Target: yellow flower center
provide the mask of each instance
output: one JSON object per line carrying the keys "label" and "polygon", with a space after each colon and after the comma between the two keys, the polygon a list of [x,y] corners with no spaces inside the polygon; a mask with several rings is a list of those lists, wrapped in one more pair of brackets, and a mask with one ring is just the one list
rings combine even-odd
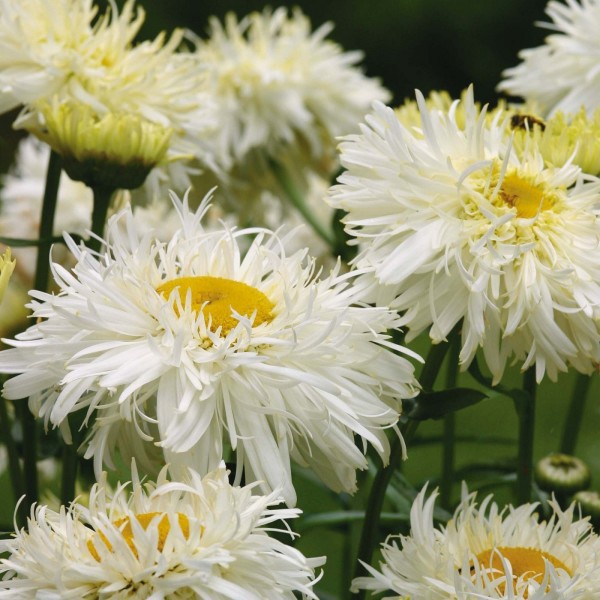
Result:
{"label": "yellow flower center", "polygon": [[[519,578],[526,581],[533,580],[539,583],[543,580],[545,569],[545,560],[552,564],[556,568],[564,569],[571,577],[572,574],[569,568],[560,560],[548,553],[535,548],[511,547],[499,547],[493,550],[486,550],[475,557],[483,569],[490,569],[504,573],[504,569],[500,554],[510,563],[513,576],[513,587]],[[500,590],[504,595],[505,589]],[[524,597],[528,597],[526,592]]]}
{"label": "yellow flower center", "polygon": [[[130,517],[125,517],[114,522],[115,527],[121,528],[121,534],[134,555],[138,558],[138,553],[134,541],[134,536],[131,524]],[[170,531],[170,523],[168,515],[164,514],[157,524],[158,533],[157,550],[162,552],[167,537]],[[146,530],[154,518],[162,513],[156,512],[135,515],[136,520],[138,521],[144,530]],[[189,521],[187,516],[181,513],[177,513],[179,525],[185,538],[189,539]],[[87,545],[90,552],[97,562],[101,562],[101,558],[92,540],[88,540]],[[102,531],[98,531],[99,536],[107,548],[112,552],[113,548],[106,536]]]}
{"label": "yellow flower center", "polygon": [[536,185],[514,173],[510,173],[505,176],[502,182],[499,193],[502,200],[510,206],[516,208],[518,217],[527,219],[535,217],[539,212],[551,209],[553,205],[553,201],[548,195],[542,186]]}
{"label": "yellow flower center", "polygon": [[198,276],[196,277],[184,277],[166,281],[157,287],[157,292],[168,298],[173,290],[177,289],[181,302],[185,304],[187,293],[191,293],[192,308],[197,312],[202,311],[212,330],[216,330],[221,326],[221,335],[225,336],[232,329],[236,327],[239,321],[233,313],[248,317],[255,315],[253,325],[256,326],[266,322],[270,322],[273,317],[272,312],[274,305],[260,290],[241,282],[224,278],[208,276]]}

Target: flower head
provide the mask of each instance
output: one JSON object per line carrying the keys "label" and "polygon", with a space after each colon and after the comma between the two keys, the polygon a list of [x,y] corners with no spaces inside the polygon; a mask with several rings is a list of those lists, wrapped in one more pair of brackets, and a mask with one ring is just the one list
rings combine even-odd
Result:
{"label": "flower head", "polygon": [[[167,41],[163,33],[151,41],[132,43],[144,21],[144,11],[135,9],[133,0],[128,0],[118,14],[113,3],[111,11],[99,16],[91,0],[26,0],[17,3],[10,0],[0,0],[0,113],[23,104],[24,109],[14,125],[36,130],[44,126],[41,110],[50,103],[71,103],[87,105],[100,119],[111,114],[137,115],[140,119],[173,131],[169,152],[169,157],[196,154],[196,137],[207,130],[207,101],[201,90],[203,77],[195,66],[196,60],[190,53],[176,52],[183,37],[183,31],[176,31]],[[169,164],[172,186],[186,186],[188,181],[187,167],[179,164]],[[150,183],[156,183],[161,174],[155,172]]]}
{"label": "flower head", "polygon": [[307,172],[316,172],[329,179],[337,168],[335,149],[337,136],[353,132],[374,99],[386,100],[390,95],[377,81],[366,77],[357,66],[362,57],[361,52],[344,52],[339,45],[326,38],[333,26],[328,23],[313,31],[307,17],[297,9],[289,16],[286,8],[280,8],[272,12],[252,13],[240,21],[232,14],[228,14],[223,25],[216,19],[211,19],[209,37],[206,41],[199,40],[196,53],[200,69],[208,76],[207,88],[216,105],[216,133],[205,140],[208,154],[214,157],[223,184],[247,196],[249,188],[262,192],[266,186],[277,187],[271,175],[269,161],[275,160],[291,172],[300,185],[305,181]]}
{"label": "flower head", "polygon": [[[364,306],[361,289],[352,285],[353,275],[340,275],[338,266],[327,277],[319,278],[303,250],[287,257],[278,235],[263,229],[205,231],[200,223],[206,202],[193,214],[185,202],[173,198],[182,223],[168,244],[140,232],[128,209],[113,218],[109,227],[106,252],[97,256],[69,242],[77,261],[72,273],[54,264],[53,275],[60,291],[56,296],[35,292],[31,307],[39,321],[10,344],[16,348],[0,353],[0,371],[21,374],[6,383],[5,396],[14,399],[30,396],[30,408],[46,422],[66,428],[68,413],[84,409],[92,426],[87,441],[87,455],[95,457],[97,470],[111,462],[111,454],[117,446],[124,455],[136,454],[143,441],[157,441],[171,465],[188,464],[205,473],[215,468],[228,448],[233,449],[247,481],[260,480],[265,491],[281,487],[288,503],[296,502],[290,471],[290,459],[313,469],[332,489],[354,491],[356,469],[368,466],[363,447],[370,442],[385,461],[390,451],[385,429],[396,425],[403,399],[417,393],[412,364],[398,354],[406,350],[390,342],[387,330],[395,327],[398,317],[389,309]],[[354,444],[356,438],[363,440],[362,450]],[[242,257],[241,244],[248,249]]]}
{"label": "flower head", "polygon": [[99,117],[89,106],[82,104],[53,102],[40,109],[44,117],[44,128],[38,135],[62,156],[64,169],[72,179],[83,182],[93,188],[98,186],[110,189],[133,189],[141,186],[152,169],[165,160],[169,146],[172,130],[161,125],[142,119],[138,115],[109,113]]}
{"label": "flower head", "polygon": [[509,599],[514,600],[591,600],[600,594],[600,539],[594,532],[588,520],[575,518],[575,504],[563,511],[554,500],[550,504],[553,513],[547,521],[541,521],[536,513],[537,504],[527,504],[502,510],[488,496],[479,507],[473,495],[464,494],[462,502],[445,527],[434,528],[433,515],[436,492],[426,499],[424,488],[414,501],[410,514],[411,532],[409,536],[390,537],[382,547],[383,561],[380,571],[366,565],[371,576],[354,579],[353,588],[394,592],[396,596],[433,600]]}
{"label": "flower head", "polygon": [[17,532],[14,539],[2,541],[2,550],[10,555],[0,561],[0,572],[5,574],[0,586],[0,598],[28,597],[95,598],[202,598],[239,600],[295,598],[294,592],[301,592],[305,598],[313,598],[314,568],[323,564],[324,559],[307,559],[300,552],[269,536],[266,530],[273,522],[297,517],[299,510],[271,508],[280,501],[275,493],[262,497],[253,493],[254,485],[236,489],[229,484],[224,466],[202,478],[190,470],[182,483],[168,481],[163,470],[156,483],[141,484],[134,469],[131,492],[128,485],[119,486],[115,493],[109,493],[105,480],[91,488],[89,508],[76,503],[57,513],[41,505],[33,510],[26,529]]}
{"label": "flower head", "polygon": [[359,135],[348,136],[341,146],[341,161],[347,169],[331,192],[331,205],[347,210],[346,227],[360,248],[356,265],[367,273],[362,279],[376,301],[389,302],[403,312],[402,322],[410,329],[408,340],[426,329],[434,342],[441,342],[459,322],[462,328],[461,363],[467,367],[480,346],[496,381],[502,377],[509,356],[521,362],[523,370],[535,364],[538,382],[547,373],[551,379],[570,365],[589,374],[599,361],[600,272],[599,219],[600,179],[586,175],[570,161],[558,168],[547,165],[533,142],[517,153],[511,144],[510,117],[502,118],[502,110],[490,123],[484,110],[476,107],[471,93],[464,99],[464,122],[456,123],[457,102],[447,111],[427,108],[419,94],[422,127],[413,131],[404,127],[391,109],[378,104]]}
{"label": "flower head", "polygon": [[522,50],[519,55],[523,62],[517,66],[504,71],[504,78],[497,89],[538,103],[544,116],[559,111],[566,113],[577,113],[583,106],[590,113],[600,106],[600,74],[597,57],[600,50],[600,41],[597,34],[600,23],[600,2],[596,0],[566,0],[565,4],[552,0],[547,5],[546,12],[553,22],[541,24],[554,32],[546,38],[544,45],[536,48]]}

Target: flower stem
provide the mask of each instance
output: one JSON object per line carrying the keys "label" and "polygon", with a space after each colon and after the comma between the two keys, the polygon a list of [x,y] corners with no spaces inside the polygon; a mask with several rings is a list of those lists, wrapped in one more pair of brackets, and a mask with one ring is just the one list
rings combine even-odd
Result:
{"label": "flower stem", "polygon": [[[63,449],[61,491],[61,502],[66,505],[74,499],[79,457],[77,451],[82,440],[81,423],[76,414],[69,417],[69,424],[73,437],[72,444],[66,445]],[[111,187],[97,186],[93,188],[94,201],[93,206],[91,231],[98,237],[92,236],[87,243],[87,247],[97,252],[102,248],[100,239],[103,234],[109,207],[115,189]]]}
{"label": "flower stem", "polygon": [[591,383],[591,377],[583,374],[578,374],[575,385],[571,401],[565,421],[564,426],[560,450],[563,454],[573,455],[576,447],[587,396]]}
{"label": "flower stem", "polygon": [[291,203],[300,213],[308,224],[312,227],[316,234],[327,243],[332,250],[335,250],[336,242],[332,232],[319,221],[307,205],[283,166],[276,161],[272,160],[270,162],[271,169],[277,181]]}
{"label": "flower stem", "polygon": [[[111,187],[103,187],[99,186],[92,189],[94,198],[93,205],[91,231],[99,237],[103,236],[105,226],[109,207],[115,189]],[[99,251],[101,246],[100,240],[95,237],[91,237],[87,244],[89,248],[95,251]]]}
{"label": "flower stem", "polygon": [[[440,485],[440,503],[443,508],[449,510],[453,485],[454,463],[455,457],[455,442],[456,416],[454,410],[445,414],[443,428],[442,459],[442,465]],[[447,390],[456,387],[458,371],[458,364],[460,349],[460,336],[455,332],[449,341],[450,345],[449,352],[445,385]]]}
{"label": "flower stem", "polygon": [[529,368],[523,375],[523,393],[514,397],[519,420],[517,479],[517,503],[522,504],[530,502],[531,498],[533,475],[533,464],[534,442],[536,389],[535,368]]}
{"label": "flower stem", "polygon": [[[360,563],[370,564],[379,533],[380,520],[387,488],[402,456],[400,436],[395,436],[391,443],[390,460],[388,465],[379,469],[374,479],[369,496],[365,513],[365,518],[359,544],[358,559],[355,564],[355,577],[365,574],[365,567]],[[420,382],[424,391],[431,391],[449,345],[445,343],[431,346],[421,373]],[[419,421],[409,419],[401,430],[405,442],[409,441],[415,434]],[[354,595],[358,599],[365,597],[365,591],[361,590]]]}
{"label": "flower stem", "polygon": [[[19,462],[19,456],[15,441],[11,434],[11,421],[8,414],[6,402],[5,398],[0,398],[0,435],[7,449],[9,474],[13,490],[15,501],[23,495],[23,484],[21,468]],[[22,519],[22,511],[19,511],[19,525],[24,525],[24,519]]]}
{"label": "flower stem", "polygon": [[[56,210],[57,198],[61,172],[61,157],[51,150],[48,165],[40,221],[39,237],[41,241],[38,250],[36,261],[36,268],[33,288],[37,290],[46,291],[48,284],[48,280],[50,261],[49,257]],[[37,433],[35,419],[27,406],[23,405],[17,409],[21,420],[23,441],[23,453],[26,502],[21,504],[26,515],[29,511],[28,507],[38,501],[37,456]]]}

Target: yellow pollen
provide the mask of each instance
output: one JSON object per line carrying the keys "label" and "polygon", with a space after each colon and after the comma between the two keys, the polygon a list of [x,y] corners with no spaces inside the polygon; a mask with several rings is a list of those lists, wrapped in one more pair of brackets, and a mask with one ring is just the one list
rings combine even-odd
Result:
{"label": "yellow pollen", "polygon": [[[134,555],[138,558],[138,553],[134,541],[134,536],[130,521],[130,517],[125,517],[114,522],[114,524],[117,528],[121,528],[121,534]],[[157,551],[162,552],[167,537],[170,531],[170,523],[168,515],[164,514],[157,525],[158,531]],[[154,518],[162,513],[155,512],[135,515],[135,517],[145,531]],[[177,513],[179,525],[185,538],[189,539],[189,521],[187,516],[181,513]],[[92,540],[88,540],[87,546],[95,560],[101,563],[101,558]],[[99,530],[98,534],[101,539],[107,548],[112,552],[113,550],[112,546],[103,532]]]}
{"label": "yellow pollen", "polygon": [[521,218],[533,218],[540,212],[551,209],[553,205],[552,200],[548,198],[543,187],[535,185],[515,174],[507,174],[504,178],[501,185],[499,194],[504,202],[517,210],[517,216]]}
{"label": "yellow pollen", "polygon": [[274,305],[261,291],[242,282],[223,278],[208,276],[199,276],[195,277],[184,277],[166,281],[156,288],[158,293],[168,298],[173,290],[177,289],[183,306],[189,289],[191,293],[192,308],[197,312],[202,311],[208,325],[209,317],[211,321],[210,329],[215,330],[221,327],[221,335],[225,336],[232,329],[238,325],[238,319],[234,316],[233,312],[246,317],[250,317],[256,313],[253,323],[254,326],[271,321]]}
{"label": "yellow pollen", "polygon": [[[503,573],[504,569],[502,563],[499,553],[510,563],[513,575],[513,586],[515,586],[517,579],[521,578],[526,581],[533,580],[539,583],[543,580],[545,569],[545,563],[544,559],[550,563],[556,568],[565,570],[572,577],[570,569],[560,560],[548,553],[534,548],[512,547],[499,547],[494,550],[486,550],[475,557],[483,569],[490,569]],[[500,590],[504,594],[505,590]],[[528,597],[526,592],[524,597]]]}

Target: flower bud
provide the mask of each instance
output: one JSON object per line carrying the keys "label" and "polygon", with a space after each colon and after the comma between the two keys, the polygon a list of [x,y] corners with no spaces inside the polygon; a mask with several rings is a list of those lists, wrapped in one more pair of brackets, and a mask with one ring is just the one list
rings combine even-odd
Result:
{"label": "flower bud", "polygon": [[535,468],[535,479],[540,488],[546,491],[562,495],[571,495],[588,487],[591,480],[590,470],[584,462],[576,457],[559,453],[553,453],[539,460]]}

